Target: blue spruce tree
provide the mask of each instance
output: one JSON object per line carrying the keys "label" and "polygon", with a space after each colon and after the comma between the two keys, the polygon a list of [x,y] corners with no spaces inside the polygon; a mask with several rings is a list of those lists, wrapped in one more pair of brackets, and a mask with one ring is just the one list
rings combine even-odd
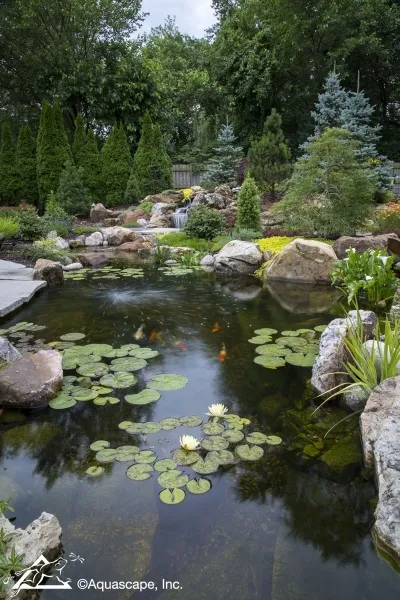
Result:
{"label": "blue spruce tree", "polygon": [[236,175],[236,166],[242,152],[242,148],[234,145],[236,138],[231,125],[227,124],[222,126],[218,137],[218,147],[214,148],[217,156],[209,161],[207,167],[207,171],[205,175],[205,180],[218,184],[231,183],[235,181]]}

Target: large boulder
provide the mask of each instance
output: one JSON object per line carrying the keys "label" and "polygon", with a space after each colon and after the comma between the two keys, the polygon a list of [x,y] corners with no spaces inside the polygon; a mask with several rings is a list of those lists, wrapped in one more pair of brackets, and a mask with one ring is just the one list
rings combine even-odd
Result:
{"label": "large boulder", "polygon": [[337,260],[337,256],[330,245],[325,243],[311,240],[295,239],[270,261],[264,271],[264,279],[269,280],[288,280],[293,282],[314,283],[318,282],[322,283],[326,283],[330,282],[330,273],[334,265]]}
{"label": "large boulder", "polygon": [[361,416],[361,430],[365,465],[374,472],[378,490],[378,503],[375,514],[374,537],[377,546],[400,566],[400,376],[384,380],[373,392],[368,400]]}
{"label": "large boulder", "polygon": [[123,220],[124,223],[131,222],[136,222],[140,219],[144,219],[148,218],[148,217],[147,213],[143,210],[139,209],[134,209],[136,210],[129,210],[124,213]]}
{"label": "large boulder", "polygon": [[18,350],[6,339],[0,336],[0,368],[7,364],[11,363],[15,360],[22,358],[22,356]]}
{"label": "large boulder", "polygon": [[171,205],[164,202],[158,202],[153,205],[153,206],[151,210],[151,216],[158,214],[164,215],[168,214],[171,210]]}
{"label": "large boulder", "polygon": [[361,253],[369,249],[386,249],[388,245],[388,237],[397,238],[397,234],[382,234],[384,235],[355,237],[345,236],[341,237],[334,242],[333,249],[338,258],[341,259],[345,258],[348,249],[353,248],[358,252]]}
{"label": "large boulder", "polygon": [[254,273],[262,262],[262,254],[258,245],[254,243],[245,241],[233,240],[225,245],[215,257],[214,269],[217,273],[225,275],[240,275]]}
{"label": "large boulder", "polygon": [[229,201],[233,201],[234,199],[234,194],[231,188],[228,184],[223,184],[215,188],[214,193],[226,197]]}
{"label": "large boulder", "polygon": [[87,253],[77,255],[77,257],[83,266],[96,267],[107,263],[109,259],[109,255],[99,252],[89,252]]}
{"label": "large boulder", "polygon": [[85,237],[85,246],[90,247],[102,246],[103,244],[103,237],[101,233],[99,232],[95,232]]}
{"label": "large boulder", "polygon": [[92,222],[96,223],[101,222],[105,219],[109,217],[109,215],[110,211],[105,208],[103,204],[99,203],[97,204],[92,204],[90,212],[90,218]]}
{"label": "large boulder", "polygon": [[206,255],[201,259],[200,264],[202,266],[213,267],[215,262],[215,257],[212,255]]}
{"label": "large boulder", "polygon": [[151,216],[149,224],[150,227],[164,228],[168,228],[171,227],[171,220],[169,216],[168,215],[157,212]]}
{"label": "large boulder", "polygon": [[21,409],[35,408],[47,405],[57,394],[61,387],[63,375],[61,354],[54,350],[42,350],[30,356],[13,361],[7,366],[0,370],[0,406]]}
{"label": "large boulder", "polygon": [[120,251],[141,253],[148,252],[153,248],[154,244],[153,239],[149,236],[137,236],[134,242],[127,242],[118,247],[119,252]]}
{"label": "large boulder", "polygon": [[136,237],[136,233],[132,230],[128,228],[122,227],[112,227],[110,228],[105,228],[101,229],[104,241],[108,243],[108,245],[113,246],[119,246],[124,243],[134,241]]}
{"label": "large boulder", "polygon": [[45,280],[50,288],[64,283],[64,277],[62,265],[60,263],[45,259],[38,259],[35,264],[33,271],[33,280]]}
{"label": "large boulder", "polygon": [[197,207],[203,205],[207,206],[211,208],[222,209],[226,208],[229,203],[229,200],[227,196],[224,196],[218,193],[207,193],[199,192],[195,197],[192,204],[193,207]]}

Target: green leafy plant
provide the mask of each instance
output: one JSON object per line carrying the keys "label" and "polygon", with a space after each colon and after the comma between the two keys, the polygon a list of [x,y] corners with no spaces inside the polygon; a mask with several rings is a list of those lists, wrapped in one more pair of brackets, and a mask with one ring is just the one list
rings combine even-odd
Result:
{"label": "green leafy plant", "polygon": [[89,234],[96,232],[100,229],[99,228],[95,226],[77,226],[73,228],[73,233],[78,235]]}
{"label": "green leafy plant", "polygon": [[0,241],[8,240],[16,236],[19,232],[20,227],[18,222],[9,218],[5,218],[0,216]]}
{"label": "green leafy plant", "polygon": [[44,214],[43,220],[48,231],[56,231],[59,236],[66,238],[71,231],[75,218],[67,213],[59,204],[56,196],[52,190],[46,203],[45,216]]}
{"label": "green leafy plant", "polygon": [[137,221],[126,221],[128,222],[124,222],[124,227],[136,228],[140,227]]}
{"label": "green leafy plant", "polygon": [[142,202],[136,207],[131,207],[132,210],[141,210],[145,212],[146,212],[147,216],[151,214],[151,211],[154,205],[152,202]]}
{"label": "green leafy plant", "polygon": [[5,514],[3,513],[7,510],[11,512],[14,512],[14,508],[12,507],[10,503],[12,499],[11,498],[7,500],[0,500],[0,514]]}
{"label": "green leafy plant", "polygon": [[22,248],[22,255],[33,262],[41,258],[59,262],[62,264],[67,264],[70,258],[70,255],[67,250],[64,250],[40,245],[38,246],[33,245],[28,247]]}
{"label": "green leafy plant", "polygon": [[189,253],[182,254],[178,256],[178,262],[182,265],[188,267],[192,267],[199,266],[202,256],[202,254],[198,252],[187,252]]}
{"label": "green leafy plant", "polygon": [[392,267],[395,260],[395,256],[388,256],[386,252],[380,249],[372,250],[368,250],[361,254],[350,248],[345,259],[339,260],[335,265],[331,275],[332,282],[347,295],[347,299],[349,304],[359,297],[365,297],[369,303],[374,305],[385,302],[389,299],[393,298],[397,285],[397,279]]}
{"label": "green leafy plant", "polygon": [[28,207],[21,210],[16,213],[22,238],[32,241],[42,238],[49,232],[48,225],[45,221],[39,217],[37,210],[32,207]]}
{"label": "green leafy plant", "polygon": [[218,210],[200,206],[200,207],[190,210],[188,214],[188,220],[185,225],[184,230],[188,237],[206,239],[210,240],[223,231],[225,221],[223,216]]}
{"label": "green leafy plant", "polygon": [[166,262],[165,261],[171,258],[171,254],[168,248],[162,247],[158,241],[157,246],[152,254],[153,259],[155,264],[158,265],[162,265]]}

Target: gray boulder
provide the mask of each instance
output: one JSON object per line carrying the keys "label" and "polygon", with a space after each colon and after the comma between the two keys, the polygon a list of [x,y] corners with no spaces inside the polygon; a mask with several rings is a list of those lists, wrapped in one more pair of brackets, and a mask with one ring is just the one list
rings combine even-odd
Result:
{"label": "gray boulder", "polygon": [[214,266],[216,272],[223,275],[238,275],[254,273],[260,265],[262,261],[262,254],[258,245],[254,243],[244,241],[234,240],[229,242],[216,254]]}
{"label": "gray boulder", "polygon": [[210,255],[206,255],[201,259],[200,264],[202,266],[207,266],[211,267],[214,265],[215,261],[215,260],[214,256]]}
{"label": "gray boulder", "polygon": [[325,243],[312,240],[295,239],[270,261],[264,270],[264,280],[289,280],[292,282],[315,283],[330,283],[330,273],[337,259],[337,257],[331,246]]}
{"label": "gray boulder", "polygon": [[137,221],[137,224],[142,228],[143,228],[147,227],[148,223],[148,221],[147,220],[143,218],[139,218]]}
{"label": "gray boulder", "polygon": [[339,259],[342,259],[346,257],[348,248],[353,248],[358,252],[362,253],[369,249],[386,249],[388,245],[388,237],[397,238],[397,234],[382,234],[384,235],[356,237],[343,236],[336,240],[333,245],[333,249]]}
{"label": "gray boulder", "polygon": [[22,357],[21,353],[6,339],[0,336],[0,368],[7,364],[8,364]]}
{"label": "gray boulder", "polygon": [[67,271],[66,272],[79,270],[83,268],[82,264],[79,262],[74,262],[76,263],[72,263],[69,265],[63,266],[63,271]]}
{"label": "gray boulder", "polygon": [[64,284],[64,279],[63,268],[60,263],[45,259],[38,259],[35,264],[32,275],[34,280],[42,280],[46,281],[49,287],[53,287]]}
{"label": "gray boulder", "polygon": [[114,226],[116,227],[105,228],[101,229],[101,233],[105,242],[106,242],[111,246],[119,246],[127,242],[133,242],[136,238],[136,233],[132,229],[124,227]]}
{"label": "gray boulder", "polygon": [[69,249],[69,242],[64,239],[61,237],[56,237],[55,240],[55,246],[60,249]]}
{"label": "gray boulder", "polygon": [[171,208],[170,204],[163,202],[158,202],[153,205],[153,206],[151,210],[151,216],[158,213],[164,215],[169,213],[171,209]]}
{"label": "gray boulder", "polygon": [[54,350],[40,350],[39,352],[24,358],[19,358],[0,370],[0,407],[24,409],[36,408],[45,405],[56,396],[61,387],[63,375],[61,354]]}
{"label": "gray boulder", "polygon": [[222,209],[226,208],[229,202],[230,202],[230,198],[226,196],[219,193],[209,193],[199,192],[195,197],[192,204],[193,208],[203,205],[207,206],[210,208]]}
{"label": "gray boulder", "polygon": [[90,247],[101,246],[103,243],[103,238],[102,233],[98,232],[95,232],[85,237],[84,242],[85,246]]}
{"label": "gray boulder", "polygon": [[149,227],[168,228],[171,226],[171,220],[169,216],[168,215],[157,212],[151,216],[149,223]]}
{"label": "gray boulder", "polygon": [[110,211],[105,208],[103,204],[99,203],[97,204],[92,204],[90,212],[90,218],[92,222],[96,223],[101,222],[105,219],[109,217],[110,213]]}

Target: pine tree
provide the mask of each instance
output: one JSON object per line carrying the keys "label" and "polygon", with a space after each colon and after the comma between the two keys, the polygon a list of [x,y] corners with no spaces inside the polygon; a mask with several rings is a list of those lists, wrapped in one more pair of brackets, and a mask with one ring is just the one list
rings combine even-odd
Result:
{"label": "pine tree", "polygon": [[152,169],[154,145],[154,127],[149,112],[146,112],[143,120],[140,140],[134,158],[134,162],[129,184],[130,195],[133,198],[136,193],[137,197],[134,199],[139,201],[148,195],[163,191],[159,189],[155,190],[153,180]]}
{"label": "pine tree", "polygon": [[101,155],[102,173],[103,184],[105,191],[105,206],[114,206],[122,203],[130,174],[131,162],[131,158],[128,144],[125,132],[123,126],[115,123],[111,133],[103,147]]}
{"label": "pine tree", "polygon": [[213,148],[217,156],[210,160],[207,166],[207,171],[204,177],[205,180],[218,184],[231,183],[235,181],[236,170],[236,166],[242,152],[242,148],[234,145],[236,138],[231,125],[227,124],[222,126],[218,137],[218,147]]}
{"label": "pine tree", "polygon": [[3,122],[1,132],[0,168],[0,197],[2,205],[14,205],[18,204],[18,183],[16,163],[16,151],[15,142],[8,122]]}
{"label": "pine tree", "polygon": [[64,121],[61,107],[58,101],[53,106],[54,115],[55,133],[55,150],[59,158],[58,159],[60,163],[64,166],[67,161],[72,161],[72,152],[68,140],[64,125]]}
{"label": "pine tree", "polygon": [[264,134],[260,139],[252,142],[248,157],[250,174],[255,180],[259,187],[264,191],[269,191],[274,197],[275,193],[275,187],[288,176],[290,172],[289,155],[289,150],[285,142],[283,132],[281,128],[282,122],[280,115],[273,108],[271,113],[266,120],[264,126]]}
{"label": "pine tree", "polygon": [[78,115],[75,124],[75,130],[72,150],[75,166],[82,170],[82,177],[84,185],[92,202],[96,202],[100,199],[101,193],[101,167],[100,156],[93,130],[89,129],[87,135],[84,128],[84,120],[82,115]]}
{"label": "pine tree", "polygon": [[57,199],[59,206],[69,214],[74,215],[84,215],[88,214],[90,206],[90,202],[85,188],[83,183],[81,174],[71,161],[67,161],[64,169],[61,174],[59,186],[57,192]]}
{"label": "pine tree", "polygon": [[18,179],[18,191],[20,200],[23,200],[30,204],[34,205],[38,205],[38,189],[36,167],[36,142],[31,129],[27,124],[20,128],[17,145],[16,160]]}
{"label": "pine tree", "polygon": [[153,131],[153,147],[151,169],[151,173],[153,180],[153,193],[157,193],[171,188],[173,184],[172,179],[172,163],[166,151],[164,141],[160,127],[155,124]]}
{"label": "pine tree", "polygon": [[259,231],[262,229],[260,212],[260,192],[253,177],[247,176],[238,195],[237,206],[237,219],[236,226],[239,228]]}
{"label": "pine tree", "polygon": [[75,121],[75,128],[73,140],[72,149],[73,158],[75,165],[79,168],[83,166],[83,162],[85,158],[87,146],[87,137],[84,126],[84,120],[82,115],[78,114]]}

